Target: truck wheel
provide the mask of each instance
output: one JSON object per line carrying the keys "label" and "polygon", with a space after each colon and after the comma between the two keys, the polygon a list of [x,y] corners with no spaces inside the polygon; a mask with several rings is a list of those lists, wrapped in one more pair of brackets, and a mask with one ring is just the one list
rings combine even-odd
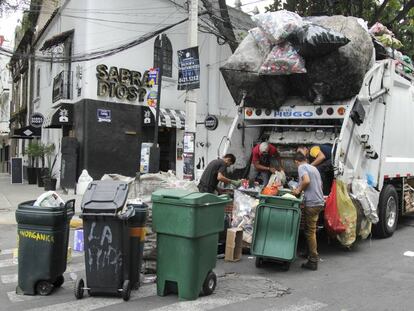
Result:
{"label": "truck wheel", "polygon": [[379,202],[377,210],[379,219],[378,223],[374,225],[372,231],[373,235],[379,238],[386,238],[392,236],[397,227],[399,208],[398,199],[398,195],[393,185],[385,185],[380,194]]}
{"label": "truck wheel", "polygon": [[45,296],[49,295],[52,291],[54,287],[53,284],[48,281],[39,281],[36,285],[36,292],[40,295]]}
{"label": "truck wheel", "polygon": [[78,299],[82,299],[84,294],[84,282],[82,278],[78,278],[75,283],[74,290],[74,294],[77,300]]}
{"label": "truck wheel", "polygon": [[130,299],[131,289],[130,282],[129,280],[125,280],[123,284],[122,291],[122,297],[124,301],[128,301]]}
{"label": "truck wheel", "polygon": [[202,290],[202,295],[206,296],[211,295],[214,291],[216,287],[217,282],[217,278],[216,274],[213,271],[209,271],[205,280],[203,283]]}

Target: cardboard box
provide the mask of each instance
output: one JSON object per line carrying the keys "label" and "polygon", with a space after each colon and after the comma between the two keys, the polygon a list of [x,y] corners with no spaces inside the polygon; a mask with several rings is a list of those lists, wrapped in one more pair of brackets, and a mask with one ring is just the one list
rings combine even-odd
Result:
{"label": "cardboard box", "polygon": [[74,231],[74,248],[73,248],[75,251],[82,252],[84,251],[84,242],[83,229],[78,229]]}
{"label": "cardboard box", "polygon": [[242,248],[243,234],[243,230],[240,228],[229,228],[227,231],[226,245],[225,254],[225,261],[235,262],[240,260],[242,256]]}

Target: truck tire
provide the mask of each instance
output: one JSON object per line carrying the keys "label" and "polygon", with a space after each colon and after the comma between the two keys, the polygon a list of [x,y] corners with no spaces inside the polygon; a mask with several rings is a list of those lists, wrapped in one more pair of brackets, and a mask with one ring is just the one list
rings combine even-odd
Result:
{"label": "truck tire", "polygon": [[399,210],[398,198],[398,194],[393,185],[384,185],[384,186],[380,194],[379,202],[377,210],[378,214],[379,220],[377,224],[373,225],[372,232],[375,237],[382,238],[386,238],[392,236],[395,231],[397,227]]}

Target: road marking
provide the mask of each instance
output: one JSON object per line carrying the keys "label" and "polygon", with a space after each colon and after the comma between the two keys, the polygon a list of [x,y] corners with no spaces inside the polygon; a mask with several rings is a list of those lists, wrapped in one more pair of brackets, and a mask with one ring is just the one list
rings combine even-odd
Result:
{"label": "road marking", "polygon": [[211,295],[213,296],[201,297],[196,300],[192,301],[184,301],[154,309],[151,309],[151,311],[199,311],[210,310],[222,307],[228,305],[242,302],[248,300],[248,298],[239,298],[241,297],[228,298],[216,297],[216,295]]}
{"label": "road marking", "polygon": [[17,258],[9,258],[11,259],[6,259],[0,260],[0,268],[6,267],[13,266],[17,265]]}
{"label": "road marking", "polygon": [[[118,304],[123,303],[122,298],[107,298],[87,297],[83,298],[85,299],[76,300],[68,302],[45,306],[28,310],[26,311],[57,311],[55,310],[64,311],[87,311],[94,310],[105,307]],[[156,294],[156,285],[149,285],[147,286],[143,286],[137,291],[131,291],[131,300],[135,300],[153,296],[157,295]]]}
{"label": "road marking", "polygon": [[17,248],[11,248],[13,249],[8,249],[0,250],[0,255],[13,254],[13,252],[17,250]]}
{"label": "road marking", "polygon": [[[2,275],[0,279],[3,284],[7,284],[16,283],[18,282],[18,274],[16,273],[17,274],[12,274]],[[68,266],[66,270],[65,274],[70,273],[83,271],[85,268],[85,266],[83,262],[82,263],[70,264]]]}
{"label": "road marking", "polygon": [[328,306],[327,304],[320,302],[308,299],[309,298],[305,298],[300,300],[297,304],[291,305],[287,307],[279,308],[281,307],[276,307],[264,310],[267,311],[315,311]]}

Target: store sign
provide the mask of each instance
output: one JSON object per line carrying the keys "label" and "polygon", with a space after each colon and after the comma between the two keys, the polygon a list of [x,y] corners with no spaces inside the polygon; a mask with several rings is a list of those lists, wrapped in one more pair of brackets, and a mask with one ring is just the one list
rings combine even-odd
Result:
{"label": "store sign", "polygon": [[58,111],[58,113],[59,119],[58,119],[60,123],[68,123],[69,121],[69,113],[68,109],[62,108],[61,107]]}
{"label": "store sign", "polygon": [[[144,102],[147,92],[147,87],[152,87],[149,83],[149,75],[150,71],[145,71],[143,75],[138,71],[134,71],[123,68],[118,69],[117,67],[111,66],[108,70],[108,66],[101,64],[96,66],[97,73],[96,75],[98,80],[97,87],[97,95],[100,96],[113,98],[114,97],[121,100],[127,100],[131,102]],[[152,83],[156,82],[156,77],[152,76]]]}
{"label": "store sign", "polygon": [[178,65],[179,69],[178,76],[178,90],[187,90],[196,89],[200,88],[200,68],[198,47],[194,47],[178,51]]}
{"label": "store sign", "polygon": [[33,113],[30,118],[30,125],[36,128],[38,128],[42,127],[44,120],[44,116],[40,113]]}
{"label": "store sign", "polygon": [[217,117],[213,115],[209,115],[205,118],[204,122],[205,128],[208,130],[212,131],[216,129],[218,127],[219,121]]}
{"label": "store sign", "polygon": [[111,110],[103,109],[97,109],[97,114],[98,122],[104,122],[111,123]]}

